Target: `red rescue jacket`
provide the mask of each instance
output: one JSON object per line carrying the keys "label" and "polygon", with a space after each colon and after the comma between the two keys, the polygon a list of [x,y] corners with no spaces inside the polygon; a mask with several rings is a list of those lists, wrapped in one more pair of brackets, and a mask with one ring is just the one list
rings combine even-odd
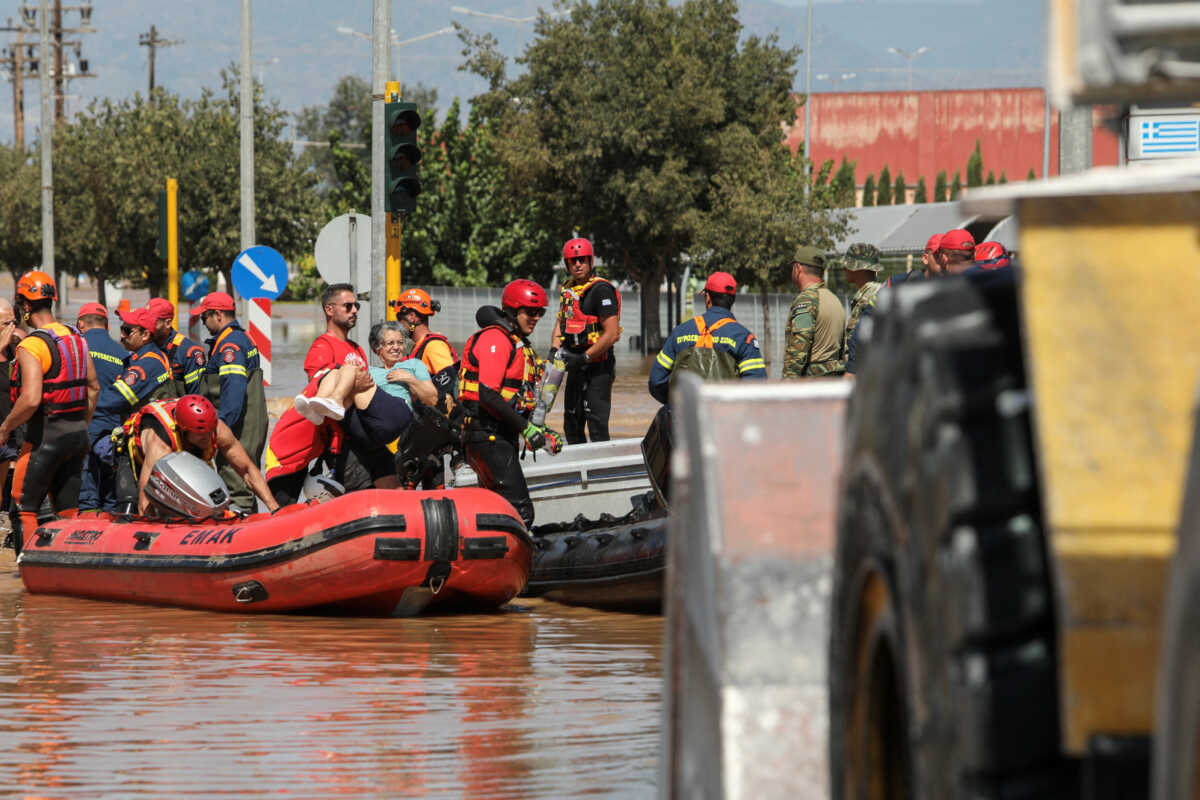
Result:
{"label": "red rescue jacket", "polygon": [[[87,412],[87,382],[88,348],[85,339],[75,328],[63,325],[70,332],[63,337],[50,328],[37,328],[28,335],[40,338],[47,344],[51,358],[51,367],[43,376],[40,412],[50,417],[73,413],[77,414]],[[12,359],[10,369],[10,401],[15,403],[20,393],[20,371],[18,359]]]}

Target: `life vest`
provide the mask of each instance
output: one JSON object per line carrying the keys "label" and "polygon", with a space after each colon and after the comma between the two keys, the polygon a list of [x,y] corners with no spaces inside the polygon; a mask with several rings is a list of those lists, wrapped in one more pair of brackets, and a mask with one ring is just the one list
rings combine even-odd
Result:
{"label": "life vest", "polygon": [[[612,286],[611,282],[598,276],[594,276],[580,286],[562,286],[561,293],[559,317],[562,340],[567,347],[577,348],[589,346],[599,338],[602,332],[599,316],[584,314],[581,305],[584,296],[596,283],[604,283]],[[621,310],[620,294],[614,285],[613,289],[617,299],[617,317]]]}
{"label": "life vest", "polygon": [[671,377],[672,386],[677,375],[685,371],[698,375],[706,381],[728,380],[739,377],[738,366],[736,355],[728,350],[715,347],[713,333],[726,324],[734,321],[733,317],[724,317],[716,321],[710,329],[706,327],[703,316],[696,316],[693,320],[697,328],[696,340],[693,347],[684,350],[677,355]]}
{"label": "life vest", "polygon": [[[148,415],[153,417],[167,434],[168,438],[167,443],[174,452],[183,452],[185,448],[185,438],[174,419],[173,412],[179,400],[152,401],[130,416],[122,425],[122,430],[127,442],[128,452],[134,466],[135,474],[139,472],[144,461],[144,454],[141,447],[140,438],[143,423]],[[203,461],[210,462],[217,450],[216,430],[214,429],[202,452],[197,454]]]}
{"label": "life vest", "polygon": [[[479,386],[480,363],[474,351],[475,342],[485,331],[493,329],[501,331],[511,340],[512,345],[499,393],[519,414],[531,413],[536,404],[537,388],[542,372],[542,366],[532,347],[522,336],[499,324],[487,326],[476,333],[465,344],[459,379],[459,400],[478,404],[480,399]],[[522,358],[517,358],[518,353],[522,353]]]}
{"label": "life vest", "polygon": [[[51,366],[43,376],[40,412],[49,417],[87,412],[87,368],[89,357],[86,340],[75,328],[63,325],[71,333],[62,337],[51,328],[37,328],[28,335],[44,340],[50,352]],[[13,359],[10,368],[10,402],[15,403],[20,393],[20,376],[19,359]]]}

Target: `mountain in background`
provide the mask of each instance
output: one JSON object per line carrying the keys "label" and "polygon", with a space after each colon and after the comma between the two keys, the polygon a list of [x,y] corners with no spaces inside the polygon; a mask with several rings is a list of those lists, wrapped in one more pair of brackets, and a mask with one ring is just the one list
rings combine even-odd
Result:
{"label": "mountain in background", "polygon": [[[888,51],[889,46],[912,52],[923,46],[930,48],[913,61],[912,79],[915,90],[1036,86],[1042,83],[1046,33],[1045,0],[909,2],[827,0],[814,6],[813,92],[899,90],[908,87],[908,61]],[[156,50],[156,83],[186,97],[198,97],[204,87],[219,88],[221,69],[239,61],[240,3],[234,0],[211,3],[152,0],[94,0],[93,25],[99,32],[83,36],[83,55],[98,78],[73,80],[68,86],[68,113],[75,113],[96,97],[124,98],[148,88],[148,48],[137,44],[154,23],[160,37],[183,42]],[[369,33],[372,19],[371,0],[253,0],[255,77],[262,76],[268,96],[291,110],[327,102],[338,78],[349,73],[371,79],[370,41],[360,36],[338,32],[339,26]],[[421,83],[436,90],[443,109],[456,96],[466,101],[486,88],[482,81],[460,70],[462,45],[454,34],[441,34],[393,49],[394,73],[406,83]],[[451,3],[422,0],[397,0],[392,7],[392,26],[401,40],[438,31],[458,21],[475,33],[492,33],[511,63],[532,39],[533,24],[502,21],[453,11]],[[777,35],[784,46],[803,45],[807,12],[802,0],[744,0],[740,15],[746,34]],[[537,0],[461,0],[478,12],[521,18],[537,14]],[[27,142],[34,139],[40,108],[37,81],[26,81]],[[13,142],[11,91],[0,102],[0,141]],[[19,0],[0,0],[0,18],[19,18]],[[798,59],[796,89],[804,90],[804,55]],[[63,13],[68,28],[78,19],[73,12]]]}

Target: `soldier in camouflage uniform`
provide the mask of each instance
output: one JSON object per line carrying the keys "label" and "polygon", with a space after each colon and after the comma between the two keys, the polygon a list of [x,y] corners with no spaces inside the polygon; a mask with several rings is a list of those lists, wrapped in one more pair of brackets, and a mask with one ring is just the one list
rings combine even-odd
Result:
{"label": "soldier in camouflage uniform", "polygon": [[877,294],[882,285],[877,279],[878,274],[882,268],[879,249],[872,245],[864,243],[851,244],[841,262],[848,280],[855,288],[847,321],[845,341],[850,342],[864,309],[873,305]]}
{"label": "soldier in camouflage uniform", "polygon": [[805,246],[799,248],[796,257],[789,262],[791,281],[801,290],[790,306],[785,335],[785,348],[782,375],[783,379],[840,375],[844,372],[843,350],[845,315],[842,303],[825,287],[824,278],[825,257],[816,247]]}

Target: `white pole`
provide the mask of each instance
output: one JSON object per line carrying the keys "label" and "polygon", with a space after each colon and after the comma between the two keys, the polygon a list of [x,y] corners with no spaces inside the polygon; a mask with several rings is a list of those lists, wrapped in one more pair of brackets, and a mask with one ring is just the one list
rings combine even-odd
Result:
{"label": "white pole", "polygon": [[241,156],[240,186],[241,190],[240,243],[242,251],[255,244],[254,172],[254,90],[252,78],[252,25],[251,0],[241,0],[241,44],[240,81],[240,134]]}
{"label": "white pole", "polygon": [[54,117],[52,105],[51,63],[47,0],[40,0],[40,64],[41,124],[42,208],[42,270],[52,276],[59,287],[63,285],[56,271],[54,250],[53,177],[52,154],[54,127]]}
{"label": "white pole", "polygon": [[807,24],[805,54],[805,128],[804,145],[806,161],[805,173],[806,177],[805,188],[806,194],[809,190],[812,178],[811,118],[812,99],[811,88],[812,58],[813,1],[808,0],[807,13]]}
{"label": "white pole", "polygon": [[[384,321],[386,298],[386,217],[385,206],[384,133],[385,119],[384,96],[390,70],[390,0],[374,0],[374,10],[372,36],[372,151],[371,170],[372,180],[371,203],[371,257],[370,320],[372,324]],[[355,287],[360,292],[368,287]]]}

